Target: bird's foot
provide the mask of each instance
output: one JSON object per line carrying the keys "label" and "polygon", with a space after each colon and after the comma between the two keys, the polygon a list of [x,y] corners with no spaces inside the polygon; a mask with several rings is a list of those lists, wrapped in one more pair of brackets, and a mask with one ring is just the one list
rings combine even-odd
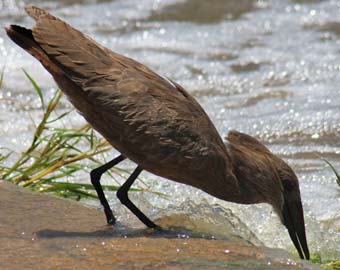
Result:
{"label": "bird's foot", "polygon": [[162,227],[155,224],[155,227],[151,228],[154,230],[158,232],[161,232],[165,230],[162,228]]}
{"label": "bird's foot", "polygon": [[115,225],[116,221],[116,220],[111,210],[109,209],[104,209],[104,210],[106,217],[108,226],[109,225]]}
{"label": "bird's foot", "polygon": [[152,222],[151,224],[148,224],[148,228],[150,231],[157,232],[161,232],[165,230],[161,227],[162,226],[156,225],[156,224]]}
{"label": "bird's foot", "polygon": [[159,235],[163,233],[164,231],[161,226],[156,225],[153,227],[147,227],[143,232],[144,235],[146,236],[150,236]]}

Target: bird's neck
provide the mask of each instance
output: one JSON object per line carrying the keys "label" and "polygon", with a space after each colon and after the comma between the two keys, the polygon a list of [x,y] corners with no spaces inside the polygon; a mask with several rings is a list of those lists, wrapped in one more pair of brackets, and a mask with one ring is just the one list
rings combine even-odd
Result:
{"label": "bird's neck", "polygon": [[[232,144],[226,144],[227,154],[228,155],[226,159],[230,162],[233,175],[237,182],[238,188],[238,192],[233,191],[227,192],[225,200],[231,201],[236,203],[245,204],[254,204],[258,203],[269,202],[270,198],[267,196],[271,196],[268,192],[269,184],[272,183],[273,171],[266,157],[256,152],[249,151],[248,149],[242,147],[238,147]],[[227,182],[231,181],[230,173],[226,173]]]}

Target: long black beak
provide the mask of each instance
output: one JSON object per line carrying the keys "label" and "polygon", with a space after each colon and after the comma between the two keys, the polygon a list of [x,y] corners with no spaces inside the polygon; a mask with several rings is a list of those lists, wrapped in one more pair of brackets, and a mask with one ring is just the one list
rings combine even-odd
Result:
{"label": "long black beak", "polygon": [[301,259],[310,260],[310,255],[307,243],[305,231],[305,225],[302,205],[300,200],[292,201],[285,199],[283,210],[283,214],[284,224],[288,230],[290,237],[294,244],[294,245],[298,252]]}

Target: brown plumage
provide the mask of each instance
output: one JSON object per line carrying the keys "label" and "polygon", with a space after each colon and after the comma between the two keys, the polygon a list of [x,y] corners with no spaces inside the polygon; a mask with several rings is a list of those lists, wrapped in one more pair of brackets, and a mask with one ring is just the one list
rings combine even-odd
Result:
{"label": "brown plumage", "polygon": [[53,16],[44,10],[31,6],[26,8],[26,12],[37,22],[32,30],[13,25],[6,29],[8,36],[16,43],[40,61],[51,74],[59,86],[76,108],[95,129],[102,134],[121,155],[110,162],[91,172],[91,180],[103,205],[108,223],[114,224],[115,219],[106,200],[100,184],[100,175],[127,157],[138,164],[137,168],[117,193],[120,200],[143,222],[150,227],[156,227],[128,198],[127,192],[141,171],[146,170],[157,175],[182,183],[196,187],[218,198],[228,201],[245,204],[259,203],[263,202],[271,204],[288,230],[301,258],[310,259],[305,233],[303,213],[297,177],[289,166],[253,137],[234,131],[230,132],[227,138],[228,143],[224,144],[213,124],[205,112],[195,99],[179,85],[157,74],[142,64],[107,49],[61,20]]}

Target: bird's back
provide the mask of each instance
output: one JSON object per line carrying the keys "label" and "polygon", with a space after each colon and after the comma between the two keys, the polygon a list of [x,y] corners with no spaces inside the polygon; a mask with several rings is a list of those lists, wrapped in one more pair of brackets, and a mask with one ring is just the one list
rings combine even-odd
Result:
{"label": "bird's back", "polygon": [[[97,131],[101,133],[114,147],[124,155],[137,163],[143,168],[155,174],[204,189],[205,181],[210,181],[206,177],[215,174],[217,179],[224,176],[230,165],[228,161],[225,147],[217,131],[207,115],[197,101],[192,97],[179,85],[157,74],[143,65],[131,59],[115,53],[100,45],[74,28],[43,10],[33,7],[27,7],[26,12],[36,20],[36,25],[32,30],[31,36],[36,44],[42,51],[43,57],[33,53],[29,49],[25,48],[42,63],[53,76],[60,87],[66,94],[77,109]],[[202,179],[202,183],[197,179],[199,175]]]}

